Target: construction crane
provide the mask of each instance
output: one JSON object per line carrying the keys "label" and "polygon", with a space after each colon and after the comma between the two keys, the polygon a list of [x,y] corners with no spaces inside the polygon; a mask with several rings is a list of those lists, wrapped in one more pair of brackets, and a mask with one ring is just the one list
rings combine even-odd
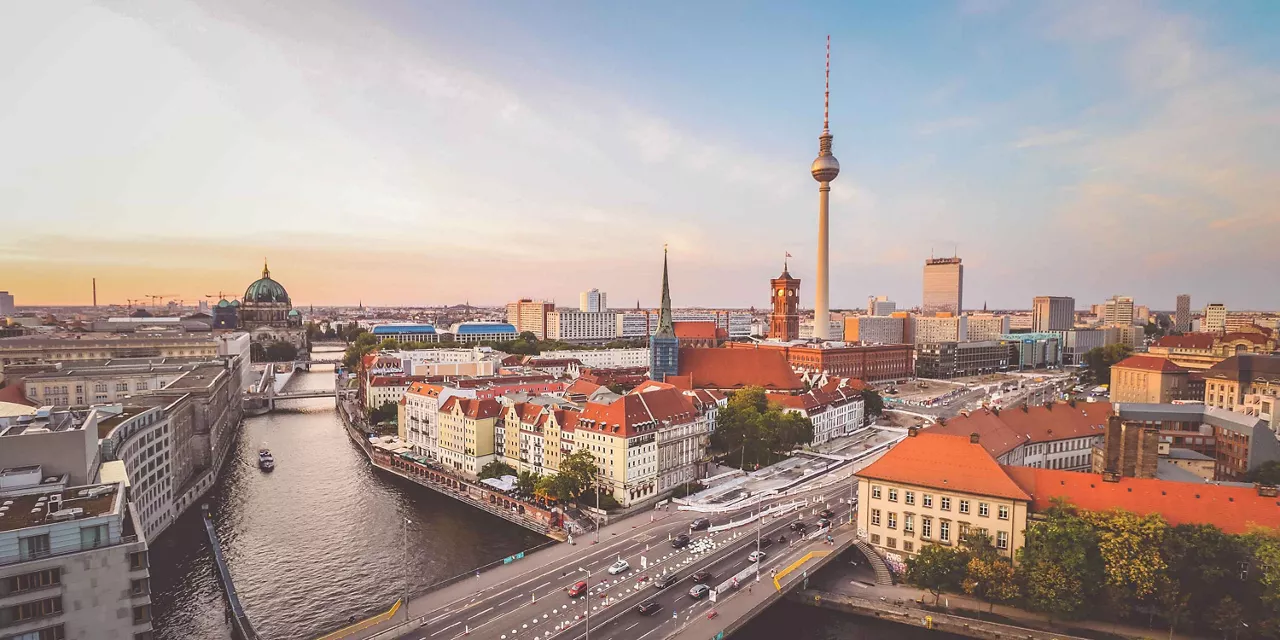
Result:
{"label": "construction crane", "polygon": [[226,298],[227,294],[226,292],[219,291],[218,295],[211,295],[207,294],[203,297],[210,299],[214,299],[221,300]]}
{"label": "construction crane", "polygon": [[152,307],[158,311],[159,307],[156,303],[157,298],[162,306],[165,298],[170,298],[175,297],[179,294],[147,294],[147,297],[151,299]]}

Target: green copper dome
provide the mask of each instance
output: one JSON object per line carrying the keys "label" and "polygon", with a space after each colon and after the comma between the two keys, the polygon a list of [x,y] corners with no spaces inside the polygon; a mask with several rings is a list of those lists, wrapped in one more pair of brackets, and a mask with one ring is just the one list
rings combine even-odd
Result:
{"label": "green copper dome", "polygon": [[260,303],[289,303],[289,296],[282,285],[270,278],[270,273],[265,262],[262,274],[262,278],[249,285],[243,297],[243,302]]}

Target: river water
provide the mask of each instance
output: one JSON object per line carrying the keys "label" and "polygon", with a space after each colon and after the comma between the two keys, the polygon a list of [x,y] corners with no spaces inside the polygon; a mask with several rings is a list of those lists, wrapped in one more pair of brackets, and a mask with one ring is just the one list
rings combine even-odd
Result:
{"label": "river water", "polygon": [[[310,639],[344,625],[350,615],[361,618],[386,609],[404,592],[406,580],[414,591],[547,541],[544,537],[430,490],[375,471],[348,436],[330,398],[283,401],[285,409],[247,420],[218,484],[206,497],[242,602],[257,631],[267,640]],[[185,514],[150,547],[156,635],[162,640],[230,640],[227,610],[198,507]],[[744,640],[866,638],[916,640],[915,629],[784,602],[765,612],[733,636]],[[310,373],[299,372],[289,384],[290,390],[333,388],[333,370],[317,367]],[[277,463],[270,474],[256,468],[257,449],[269,446]],[[406,532],[401,514],[411,519]],[[404,575],[405,558],[412,572]]]}

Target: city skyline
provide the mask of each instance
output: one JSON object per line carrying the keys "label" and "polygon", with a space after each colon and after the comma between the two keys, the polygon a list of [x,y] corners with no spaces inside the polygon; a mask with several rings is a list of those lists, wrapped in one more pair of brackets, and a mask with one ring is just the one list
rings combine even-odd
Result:
{"label": "city skyline", "polygon": [[[755,10],[727,22],[721,6],[675,7],[679,21],[620,7],[546,13],[516,4],[422,9],[402,2],[337,3],[312,13],[281,5],[175,3],[118,10],[96,5],[22,4],[0,10],[0,46],[15,65],[0,74],[13,99],[0,106],[0,205],[8,214],[0,248],[1,283],[22,305],[88,304],[94,276],[101,304],[170,291],[186,299],[223,292],[239,296],[266,255],[299,304],[423,305],[465,301],[494,306],[522,296],[549,298],[567,306],[591,286],[614,294],[616,306],[658,305],[651,283],[655,247],[668,242],[678,270],[677,306],[767,308],[768,284],[787,251],[804,300],[815,300],[811,159],[825,34],[834,37],[831,119],[839,124],[844,174],[831,189],[831,308],[857,308],[870,294],[886,294],[906,308],[919,303],[920,265],[933,252],[964,257],[968,307],[1027,308],[1037,294],[1071,295],[1083,306],[1121,293],[1155,309],[1172,309],[1178,293],[1244,310],[1274,304],[1257,288],[1227,273],[1273,271],[1280,261],[1264,247],[1279,222],[1267,209],[1280,190],[1264,178],[1276,161],[1277,54],[1260,17],[1275,5],[1242,3],[1208,12],[1197,6],[1030,5],[977,1],[902,9],[868,5]],[[1181,256],[1214,256],[1172,276]],[[516,284],[510,273],[541,273],[543,282]],[[439,277],[388,278],[405,272]]]}

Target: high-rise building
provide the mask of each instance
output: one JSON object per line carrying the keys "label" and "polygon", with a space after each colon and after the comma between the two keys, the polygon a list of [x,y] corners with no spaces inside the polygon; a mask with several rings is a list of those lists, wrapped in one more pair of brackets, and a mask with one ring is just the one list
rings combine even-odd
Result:
{"label": "high-rise building", "polygon": [[552,311],[547,314],[547,339],[569,342],[605,342],[614,340],[618,337],[617,314],[609,312],[589,312],[568,310]]}
{"label": "high-rise building", "polygon": [[541,340],[547,339],[547,314],[554,311],[556,306],[552,303],[524,298],[507,304],[507,322],[516,327],[517,333],[532,332]]}
{"label": "high-rise building", "polygon": [[586,312],[592,313],[603,312],[607,310],[607,294],[594,288],[580,294],[580,302],[579,311]]}
{"label": "high-rise building", "polygon": [[15,314],[15,307],[14,298],[8,291],[0,291],[0,316],[7,316]]}
{"label": "high-rise building", "polygon": [[912,337],[914,344],[949,342],[965,342],[969,341],[968,332],[968,316],[954,316],[945,314],[940,316],[919,316],[912,318]]}
{"label": "high-rise building", "polygon": [[829,324],[829,258],[828,254],[829,242],[829,204],[830,184],[839,174],[839,163],[832,153],[832,145],[833,137],[829,130],[829,98],[830,36],[827,40],[826,71],[826,88],[824,96],[824,120],[823,131],[819,138],[819,155],[811,165],[811,175],[819,184],[819,218],[817,263],[815,301],[815,318],[820,319],[815,325],[815,338],[821,340],[831,339]]}
{"label": "high-rise building", "polygon": [[1106,301],[1103,306],[1103,311],[1100,319],[1104,324],[1119,325],[1133,325],[1135,316],[1134,313],[1134,301],[1132,297],[1116,295]]}
{"label": "high-rise building", "polygon": [[891,316],[896,310],[896,303],[889,300],[887,296],[871,296],[868,300],[867,315],[874,316]]}
{"label": "high-rise building", "polygon": [[800,280],[792,277],[784,261],[784,269],[779,277],[771,280],[772,313],[770,315],[770,324],[769,337],[774,340],[787,341],[796,340],[799,336],[799,323],[798,308]]}
{"label": "high-rise building", "polygon": [[674,329],[669,288],[667,252],[664,246],[664,256],[661,301],[657,332],[650,338],[650,378],[663,382],[667,376],[679,375],[679,355],[680,345]]}
{"label": "high-rise building", "polygon": [[1033,299],[1032,328],[1033,332],[1062,331],[1071,330],[1074,326],[1074,317],[1075,303],[1074,298],[1061,296],[1038,296]]}
{"label": "high-rise building", "polygon": [[926,315],[932,315],[943,312],[950,313],[955,316],[960,315],[962,308],[963,284],[963,266],[959,257],[931,258],[925,262],[923,276],[923,295],[922,312]]}
{"label": "high-rise building", "polygon": [[1208,333],[1221,333],[1225,331],[1226,326],[1227,310],[1225,304],[1219,303],[1211,303],[1205,307],[1203,321],[1201,327],[1201,332]]}
{"label": "high-rise building", "polygon": [[972,342],[983,341],[999,340],[1001,336],[1010,332],[1010,315],[980,314],[968,314],[964,316],[967,320],[967,339]]}

